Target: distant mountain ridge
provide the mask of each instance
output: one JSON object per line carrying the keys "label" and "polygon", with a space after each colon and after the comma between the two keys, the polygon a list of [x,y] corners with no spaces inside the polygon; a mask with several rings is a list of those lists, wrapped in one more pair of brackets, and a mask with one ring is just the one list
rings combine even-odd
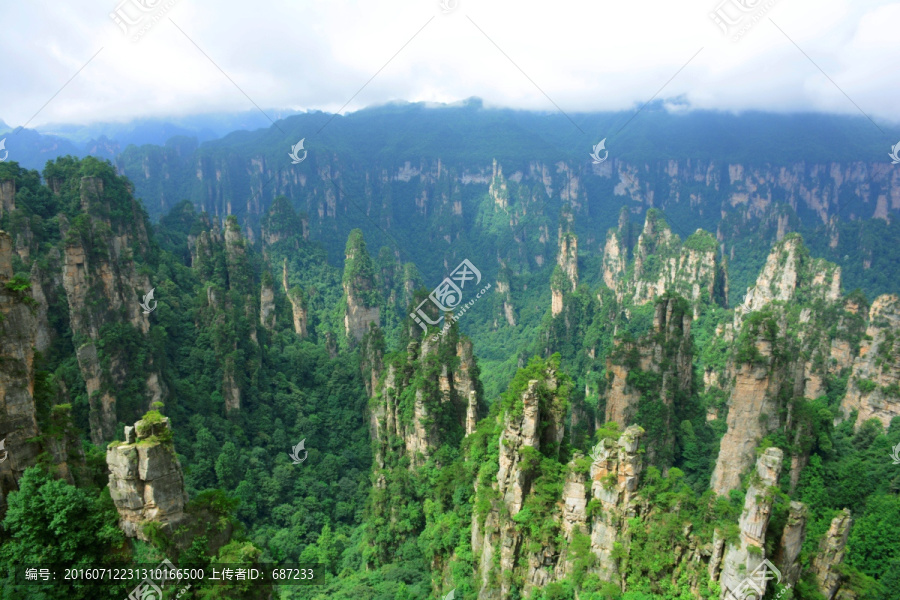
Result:
{"label": "distant mountain ridge", "polygon": [[[48,124],[22,130],[17,133],[18,127],[13,127],[0,120],[0,137],[9,133],[7,147],[11,151],[10,159],[19,162],[23,167],[41,170],[47,161],[60,156],[70,155],[81,157],[89,155],[113,161],[129,145],[164,145],[170,141],[182,138],[193,138],[199,143],[217,139],[233,131],[262,129],[273,125],[268,117],[255,110],[231,113],[192,115],[177,117],[143,118],[120,123],[104,122],[85,124]],[[276,119],[298,112],[291,110],[266,110],[267,114]]]}

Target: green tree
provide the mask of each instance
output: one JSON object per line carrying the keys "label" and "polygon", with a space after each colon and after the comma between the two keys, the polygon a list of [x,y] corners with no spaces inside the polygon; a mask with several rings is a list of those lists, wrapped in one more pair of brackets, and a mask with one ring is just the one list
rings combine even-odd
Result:
{"label": "green tree", "polygon": [[[111,565],[124,561],[125,539],[118,527],[118,515],[106,488],[96,497],[87,490],[77,488],[64,481],[52,478],[36,466],[25,471],[18,483],[19,490],[8,495],[8,509],[2,524],[4,542],[0,547],[0,572],[7,574],[9,567],[16,567],[52,565],[57,568],[84,566]],[[97,589],[78,585],[73,588],[57,585],[50,585],[40,591],[48,598],[93,598]],[[34,597],[37,590],[34,586],[20,587],[7,580],[3,585],[3,599]]]}

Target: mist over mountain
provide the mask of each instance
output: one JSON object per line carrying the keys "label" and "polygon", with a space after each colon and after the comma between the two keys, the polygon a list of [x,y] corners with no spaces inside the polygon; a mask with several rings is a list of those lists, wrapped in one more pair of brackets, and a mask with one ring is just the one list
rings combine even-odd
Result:
{"label": "mist over mountain", "polygon": [[[130,145],[163,145],[184,138],[190,139],[197,143],[213,140],[235,131],[244,130],[250,131],[270,127],[272,123],[267,116],[255,110],[236,113],[206,114],[164,118],[145,118],[119,123],[114,122],[85,124],[62,123],[58,124],[46,124],[30,129],[13,128],[0,121],[0,136],[6,136],[7,147],[13,154],[15,160],[25,167],[40,170],[48,160],[61,156],[71,155],[79,157],[90,156],[113,160]],[[297,111],[286,110],[278,111],[271,110],[267,113],[273,118],[279,118]]]}

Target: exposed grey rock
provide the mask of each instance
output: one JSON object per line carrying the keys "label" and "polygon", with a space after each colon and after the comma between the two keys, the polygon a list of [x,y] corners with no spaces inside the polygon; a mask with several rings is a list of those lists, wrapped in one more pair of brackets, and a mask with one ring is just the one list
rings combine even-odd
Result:
{"label": "exposed grey rock", "polygon": [[765,560],[765,533],[769,520],[774,497],[770,491],[776,484],[782,468],[783,451],[777,448],[771,447],[762,452],[757,461],[755,473],[745,495],[744,509],[739,521],[740,534],[737,543],[728,544],[723,559],[720,581],[723,597],[731,590],[736,590],[743,580]]}
{"label": "exposed grey rock", "polygon": [[126,443],[110,443],[106,458],[109,471],[109,487],[111,496],[120,516],[120,527],[126,535],[148,541],[142,527],[151,522],[157,522],[170,529],[185,519],[184,507],[187,502],[182,470],[172,444],[168,418],[164,418],[161,422],[151,423],[141,420],[132,427],[126,427]]}

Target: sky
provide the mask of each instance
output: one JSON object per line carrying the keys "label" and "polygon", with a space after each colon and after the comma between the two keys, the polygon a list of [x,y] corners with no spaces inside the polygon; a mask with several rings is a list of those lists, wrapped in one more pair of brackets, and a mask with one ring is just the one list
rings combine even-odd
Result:
{"label": "sky", "polygon": [[568,113],[636,109],[652,98],[666,101],[672,110],[708,109],[863,114],[878,122],[897,123],[900,82],[900,3],[875,0],[544,0],[400,0],[356,2],[335,0],[30,0],[24,2],[0,2],[0,41],[1,119],[11,126],[96,122],[262,109],[275,118],[281,109],[350,112],[371,105],[400,100],[450,103],[477,95],[486,105]]}

